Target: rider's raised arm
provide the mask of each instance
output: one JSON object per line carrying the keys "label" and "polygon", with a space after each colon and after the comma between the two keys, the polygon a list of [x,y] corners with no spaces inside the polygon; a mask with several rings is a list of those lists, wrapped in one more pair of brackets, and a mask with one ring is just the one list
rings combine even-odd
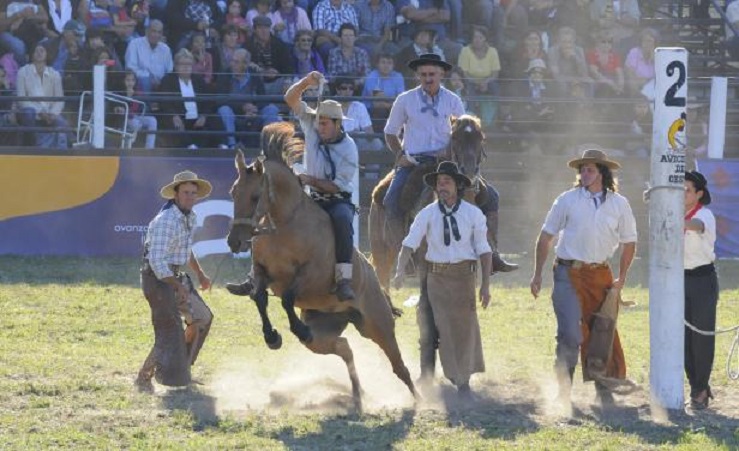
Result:
{"label": "rider's raised arm", "polygon": [[284,95],[284,99],[287,104],[296,115],[301,113],[301,109],[302,95],[304,91],[313,86],[318,86],[323,75],[319,72],[313,71],[298,81],[290,87]]}

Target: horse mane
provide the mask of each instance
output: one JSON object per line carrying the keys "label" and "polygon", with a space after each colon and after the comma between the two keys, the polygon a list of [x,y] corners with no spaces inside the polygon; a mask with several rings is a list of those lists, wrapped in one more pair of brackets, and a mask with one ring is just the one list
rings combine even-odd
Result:
{"label": "horse mane", "polygon": [[296,135],[295,126],[289,122],[275,122],[264,127],[261,133],[261,150],[268,161],[280,161],[289,167],[302,157],[305,148],[305,144],[304,140]]}

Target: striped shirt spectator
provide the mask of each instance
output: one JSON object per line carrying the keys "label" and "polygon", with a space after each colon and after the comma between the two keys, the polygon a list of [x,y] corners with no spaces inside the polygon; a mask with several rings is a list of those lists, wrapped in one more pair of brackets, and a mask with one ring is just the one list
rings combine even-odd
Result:
{"label": "striped shirt spectator", "polygon": [[317,4],[312,13],[314,30],[324,30],[336,34],[343,23],[350,23],[356,27],[359,25],[356,10],[348,2],[341,0],[324,0]]}

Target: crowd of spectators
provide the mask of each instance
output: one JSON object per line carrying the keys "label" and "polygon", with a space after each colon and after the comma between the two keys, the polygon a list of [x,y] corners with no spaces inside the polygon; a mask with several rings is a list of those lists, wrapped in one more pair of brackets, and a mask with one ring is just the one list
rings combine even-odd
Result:
{"label": "crowd of spectators", "polygon": [[[417,83],[406,63],[422,53],[436,53],[456,67],[448,76],[446,86],[463,97],[467,110],[478,115],[488,131],[515,134],[527,148],[542,148],[547,132],[570,136],[602,130],[640,142],[648,140],[650,115],[643,109],[653,92],[653,50],[661,41],[657,31],[639,26],[642,15],[638,0],[115,0],[0,0],[0,126],[23,125],[50,129],[23,135],[22,142],[42,147],[70,147],[70,125],[76,125],[78,101],[34,101],[32,97],[75,97],[92,86],[92,66],[104,63],[108,68],[108,90],[126,96],[146,99],[146,111],[132,103],[126,113],[119,107],[109,113],[113,124],[128,113],[127,129],[143,133],[141,144],[148,148],[165,146],[233,148],[238,142],[255,145],[257,132],[267,123],[291,119],[280,97],[295,78],[314,70],[324,73],[330,82],[330,93],[340,99],[348,118],[347,131],[363,133],[360,148],[381,150],[383,142],[371,133],[381,133],[394,97]],[[599,99],[633,99],[633,104],[606,105]],[[10,94],[26,98],[13,102],[2,99]],[[207,132],[190,134],[176,133],[184,130]]]}

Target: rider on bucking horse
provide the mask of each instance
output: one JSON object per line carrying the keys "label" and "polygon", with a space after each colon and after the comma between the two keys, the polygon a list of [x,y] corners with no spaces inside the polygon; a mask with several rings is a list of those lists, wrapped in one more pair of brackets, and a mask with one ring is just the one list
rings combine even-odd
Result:
{"label": "rider on bucking horse", "polygon": [[[405,234],[403,220],[404,211],[400,208],[400,197],[409,176],[416,166],[423,163],[435,163],[439,160],[448,159],[451,135],[451,118],[462,116],[465,112],[462,100],[454,93],[441,85],[444,75],[453,68],[437,54],[424,54],[408,63],[408,67],[414,71],[420,82],[418,87],[406,91],[397,97],[393,105],[384,130],[387,147],[396,154],[395,174],[383,200],[390,228],[392,232],[401,236]],[[502,259],[497,251],[497,228],[491,231],[493,237],[493,272],[508,272],[518,269],[518,265],[509,263]],[[403,140],[399,139],[402,131]]]}
{"label": "rider on bucking horse", "polygon": [[[304,161],[306,172],[298,175],[302,184],[309,187],[311,198],[330,215],[335,242],[336,266],[336,295],[340,301],[349,301],[356,297],[351,285],[352,277],[352,256],[354,244],[353,219],[356,209],[351,199],[355,189],[354,182],[359,167],[357,146],[353,139],[344,130],[342,124],[344,118],[341,104],[333,100],[324,100],[314,111],[302,99],[302,94],[311,87],[321,86],[323,75],[315,71],[310,73],[290,87],[283,98],[299,120],[304,133],[305,145]],[[227,284],[227,289],[233,294],[247,296],[253,288],[251,280],[247,279],[243,284]]]}

